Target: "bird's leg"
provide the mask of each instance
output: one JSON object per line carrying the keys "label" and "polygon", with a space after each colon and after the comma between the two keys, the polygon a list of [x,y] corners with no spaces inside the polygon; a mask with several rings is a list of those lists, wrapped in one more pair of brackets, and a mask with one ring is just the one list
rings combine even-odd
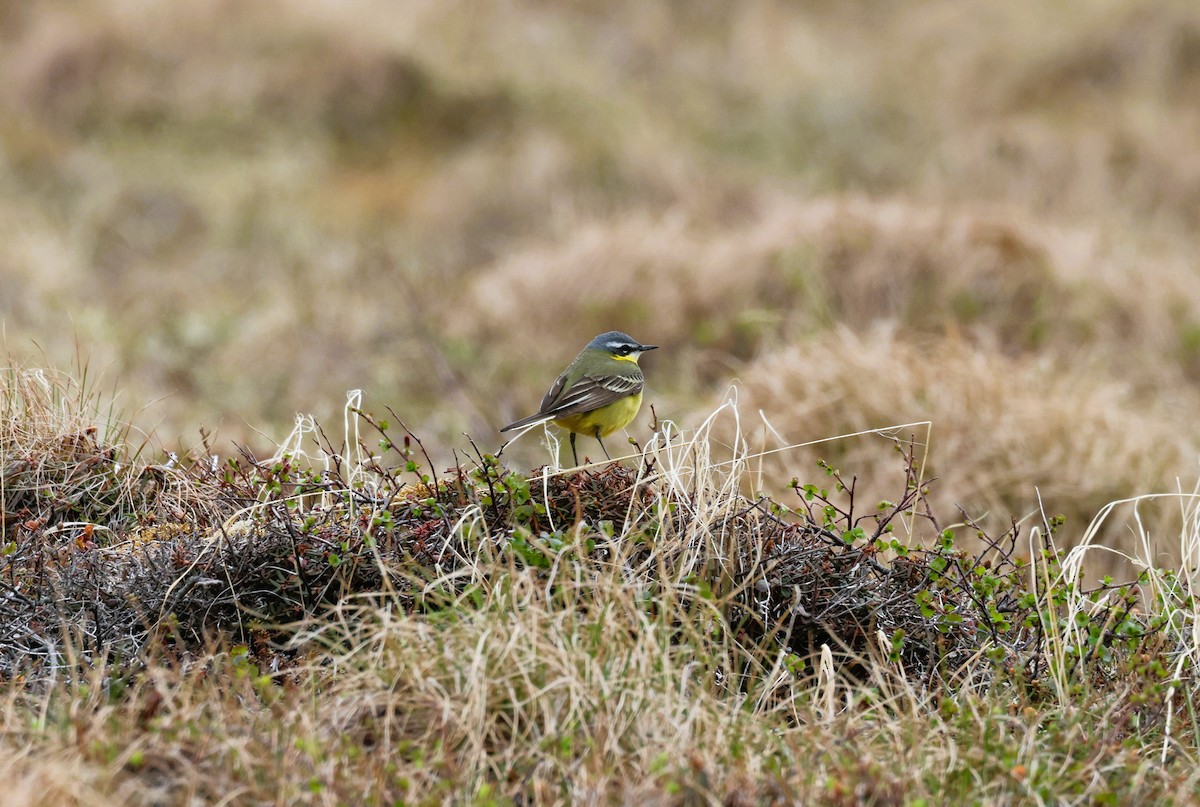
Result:
{"label": "bird's leg", "polygon": [[575,432],[570,432],[569,436],[569,440],[572,452],[575,467],[579,465],[579,463],[576,451],[576,438],[577,436]]}
{"label": "bird's leg", "polygon": [[597,441],[600,445],[607,459],[611,460],[611,457],[608,453],[602,441],[600,434],[600,429],[596,428],[595,437]]}

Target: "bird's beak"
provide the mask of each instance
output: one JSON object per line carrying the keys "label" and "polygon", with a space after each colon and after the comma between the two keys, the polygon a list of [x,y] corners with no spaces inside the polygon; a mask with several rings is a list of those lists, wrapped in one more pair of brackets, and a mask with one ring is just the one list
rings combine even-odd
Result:
{"label": "bird's beak", "polygon": [[656,349],[659,347],[655,345],[641,345],[640,352],[644,352]]}

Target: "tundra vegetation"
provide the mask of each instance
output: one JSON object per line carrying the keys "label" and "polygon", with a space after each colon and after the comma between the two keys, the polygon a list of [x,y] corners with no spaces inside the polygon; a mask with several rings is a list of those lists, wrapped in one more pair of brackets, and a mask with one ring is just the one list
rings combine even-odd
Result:
{"label": "tundra vegetation", "polygon": [[[1197,802],[1197,457],[1200,441],[1200,9],[1186,0],[1105,0],[1070,9],[1051,4],[694,2],[448,3],[296,0],[32,3],[0,0],[0,307],[7,367],[0,382],[0,804],[684,803]],[[503,448],[496,428],[531,410],[552,375],[590,336],[613,327],[663,347],[646,358],[647,397],[621,464],[560,470],[536,431]]]}

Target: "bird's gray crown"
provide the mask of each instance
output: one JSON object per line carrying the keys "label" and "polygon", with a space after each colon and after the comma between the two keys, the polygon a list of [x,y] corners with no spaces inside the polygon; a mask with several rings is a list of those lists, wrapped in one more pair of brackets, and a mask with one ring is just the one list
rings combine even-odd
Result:
{"label": "bird's gray crown", "polygon": [[630,336],[620,331],[609,331],[595,337],[588,345],[589,348],[598,348],[613,352],[623,347],[634,348],[639,348],[643,346]]}

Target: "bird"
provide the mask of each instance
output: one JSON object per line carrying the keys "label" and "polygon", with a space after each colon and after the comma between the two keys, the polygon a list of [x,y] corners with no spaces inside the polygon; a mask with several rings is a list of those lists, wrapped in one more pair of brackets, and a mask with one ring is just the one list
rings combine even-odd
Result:
{"label": "bird", "polygon": [[551,421],[569,431],[573,460],[579,465],[575,438],[580,434],[596,438],[607,458],[611,459],[601,439],[626,426],[639,411],[643,396],[644,377],[638,363],[640,355],[659,346],[642,344],[623,332],[609,331],[593,338],[558,377],[543,398],[537,413],[514,422],[499,430],[503,432]]}

